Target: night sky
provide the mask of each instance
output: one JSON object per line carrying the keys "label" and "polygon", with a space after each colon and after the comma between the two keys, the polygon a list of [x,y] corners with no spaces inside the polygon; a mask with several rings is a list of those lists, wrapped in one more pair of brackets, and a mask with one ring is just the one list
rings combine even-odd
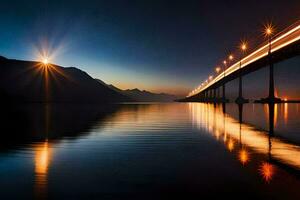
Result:
{"label": "night sky", "polygon": [[124,89],[137,87],[155,92],[166,92],[185,95],[187,93],[213,72],[214,66],[218,65],[230,52],[234,52],[241,39],[245,38],[256,42],[262,40],[262,28],[264,23],[272,21],[278,31],[298,20],[300,16],[300,0],[294,0],[220,1],[167,1],[143,0],[137,1],[89,0],[81,1],[77,0],[69,1],[17,0],[3,0],[0,6],[0,55],[10,58],[29,60],[40,60],[41,49],[46,49],[51,57],[51,62],[65,67],[74,66],[88,72],[91,76],[95,77]]}

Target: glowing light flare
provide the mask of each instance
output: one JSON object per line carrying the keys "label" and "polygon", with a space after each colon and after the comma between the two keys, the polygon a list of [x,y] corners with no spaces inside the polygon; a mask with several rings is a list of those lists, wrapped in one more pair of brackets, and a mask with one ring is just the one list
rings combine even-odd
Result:
{"label": "glowing light flare", "polygon": [[240,162],[244,165],[248,163],[250,159],[249,160],[249,155],[247,151],[244,149],[242,149],[239,153],[239,158]]}
{"label": "glowing light flare", "polygon": [[209,76],[209,80],[212,80],[213,78],[213,76]]}
{"label": "glowing light flare", "polygon": [[274,175],[275,171],[275,167],[271,164],[267,162],[263,162],[260,167],[259,169],[260,173],[265,181],[268,182],[270,182],[272,179]]}
{"label": "glowing light flare", "polygon": [[248,47],[247,42],[243,41],[240,46],[240,48],[244,53],[247,49],[247,45]]}
{"label": "glowing light flare", "polygon": [[234,58],[234,57],[231,53],[228,58],[230,58],[228,59],[232,61]]}
{"label": "glowing light flare", "polygon": [[48,57],[44,57],[46,58],[43,58],[42,62],[45,66],[46,65],[50,62],[49,61]]}
{"label": "glowing light flare", "polygon": [[218,73],[222,70],[221,69],[220,67],[216,67],[215,71]]}
{"label": "glowing light flare", "polygon": [[273,27],[272,23],[267,23],[269,24],[264,25],[264,35],[267,37],[271,36],[274,32],[274,25]]}
{"label": "glowing light flare", "polygon": [[225,61],[224,59],[223,64],[226,65],[227,63],[226,59]]}

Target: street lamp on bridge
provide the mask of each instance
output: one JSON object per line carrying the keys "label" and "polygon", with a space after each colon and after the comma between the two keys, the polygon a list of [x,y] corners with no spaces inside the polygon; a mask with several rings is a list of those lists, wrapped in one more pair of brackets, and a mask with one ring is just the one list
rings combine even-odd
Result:
{"label": "street lamp on bridge", "polygon": [[275,97],[274,92],[274,74],[273,70],[272,53],[272,43],[271,43],[273,32],[274,34],[274,28],[272,24],[267,24],[269,25],[265,25],[265,37],[267,37],[268,41],[268,52],[269,70],[269,95],[267,99],[269,103],[271,103],[280,102],[281,100]]}
{"label": "street lamp on bridge", "polygon": [[217,74],[221,71],[221,68],[220,67],[216,67],[215,70]]}
{"label": "street lamp on bridge", "polygon": [[248,47],[247,42],[243,41],[242,42],[240,45],[240,49],[242,53],[240,57],[239,68],[239,95],[237,99],[236,98],[236,103],[239,104],[247,103],[249,101],[243,98],[242,85],[242,75],[241,71],[242,65],[242,58],[245,54],[246,51]]}
{"label": "street lamp on bridge", "polygon": [[244,55],[247,49],[247,43],[244,41],[243,41],[240,46],[240,49],[242,53],[240,57],[239,67],[241,70],[242,64],[242,58]]}

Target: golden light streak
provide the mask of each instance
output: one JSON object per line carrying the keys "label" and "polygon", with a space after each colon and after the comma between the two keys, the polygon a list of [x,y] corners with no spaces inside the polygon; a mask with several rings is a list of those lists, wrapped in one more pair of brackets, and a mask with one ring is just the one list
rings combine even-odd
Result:
{"label": "golden light streak", "polygon": [[274,107],[274,128],[276,128],[278,119],[278,104],[275,104]]}
{"label": "golden light streak", "polygon": [[49,151],[48,147],[48,143],[47,141],[42,144],[38,145],[35,150],[36,151],[35,160],[35,173],[39,175],[43,175],[47,173],[48,169],[50,152]]}
{"label": "golden light streak", "polygon": [[[269,155],[270,151],[270,142],[267,130],[265,131],[258,130],[254,127],[246,124],[242,124],[243,147],[246,147],[258,153]],[[272,158],[278,161],[282,162],[295,168],[300,169],[300,147],[296,145],[287,142],[278,138],[272,138]],[[207,130],[210,134],[215,135],[212,129],[208,129],[208,124],[212,124],[214,120],[209,113],[213,113],[214,106],[210,104],[193,103],[190,107],[190,111],[193,116],[194,124],[196,124],[199,129],[203,129]],[[239,141],[240,137],[239,130],[240,132],[240,126],[237,120],[227,115],[225,119],[226,127],[226,134],[235,141]],[[223,112],[221,108],[217,107],[215,116],[216,122],[214,129],[219,131],[219,133],[224,133],[225,131],[223,122],[224,118]],[[276,123],[277,109],[276,104],[274,108],[274,124]],[[241,153],[241,155],[244,161],[245,153]],[[264,108],[268,108],[265,105]],[[249,159],[249,155],[247,154],[247,155]]]}
{"label": "golden light streak", "polygon": [[34,147],[35,151],[35,161],[34,159],[35,167],[35,195],[39,198],[43,198],[47,196],[46,194],[47,192],[47,184],[48,180],[47,179],[49,163],[50,163],[51,152],[49,146],[48,141],[44,141],[46,142],[38,144]]}
{"label": "golden light streak", "polygon": [[284,108],[284,123],[287,124],[288,120],[288,103],[285,103],[283,104]]}

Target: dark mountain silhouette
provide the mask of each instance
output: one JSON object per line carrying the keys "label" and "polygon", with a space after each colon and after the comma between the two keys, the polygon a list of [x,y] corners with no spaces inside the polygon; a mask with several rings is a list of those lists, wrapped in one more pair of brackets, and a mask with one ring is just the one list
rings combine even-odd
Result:
{"label": "dark mountain silhouette", "polygon": [[168,102],[173,101],[177,99],[179,98],[177,96],[164,93],[158,93],[160,94],[150,92],[145,90],[142,90],[142,91],[136,88],[134,89],[132,89],[124,90],[122,93],[136,100],[137,101],[157,102]]}
{"label": "dark mountain silhouette", "polygon": [[107,102],[111,103],[116,102],[133,101],[129,97],[109,88],[93,78],[83,71],[74,67],[69,67],[67,68],[55,65],[45,65],[38,62],[30,61],[24,61],[8,59],[0,56],[0,66],[1,70],[0,77],[0,97],[2,101],[5,100],[21,102],[63,102],[98,103]]}
{"label": "dark mountain silhouette", "polygon": [[154,93],[144,90],[139,90],[138,88],[132,89],[122,90],[118,88],[113,85],[106,85],[110,88],[131,98],[135,100],[135,101],[144,102],[168,102],[173,101],[179,98],[181,97],[179,97],[174,95],[163,93]]}

